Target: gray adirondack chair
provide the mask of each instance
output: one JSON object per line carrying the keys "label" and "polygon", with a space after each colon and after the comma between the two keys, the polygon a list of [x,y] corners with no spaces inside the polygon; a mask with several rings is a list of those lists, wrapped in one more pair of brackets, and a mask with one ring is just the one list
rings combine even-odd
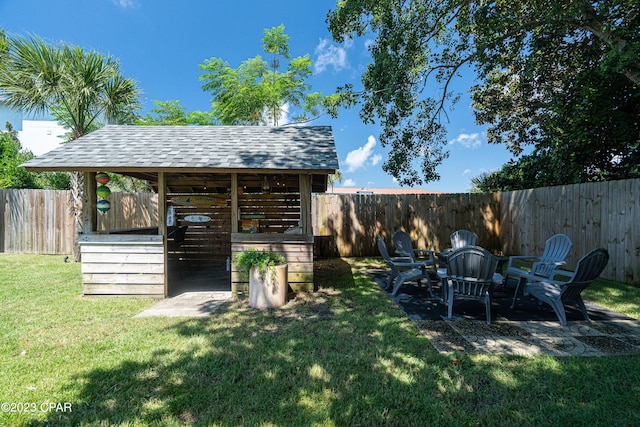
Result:
{"label": "gray adirondack chair", "polygon": [[[424,263],[428,269],[432,269],[435,270],[436,263],[433,251],[424,249],[414,249],[410,236],[406,232],[399,230],[393,233],[392,239],[396,253],[400,256],[405,256],[411,258],[413,262],[420,263]],[[419,254],[427,258],[418,258]]]}
{"label": "gray adirondack chair", "polygon": [[439,259],[439,266],[444,269],[447,265],[447,261],[448,257],[452,252],[454,250],[466,246],[475,246],[477,242],[477,236],[473,232],[464,229],[460,229],[451,234],[450,237],[451,248],[448,248],[437,254]]}
{"label": "gray adirondack chair", "polygon": [[461,229],[456,231],[450,235],[451,248],[454,249],[460,248],[466,246],[475,246],[477,242],[477,236],[472,232],[468,230]]}
{"label": "gray adirondack chair", "polygon": [[[505,285],[509,276],[517,277],[518,281],[516,287],[511,308],[515,308],[519,292],[526,282],[530,280],[542,280],[549,277],[557,271],[560,266],[565,264],[565,261],[572,247],[572,241],[566,234],[556,234],[548,239],[545,243],[543,254],[539,256],[532,256],[528,255],[522,256],[510,256],[505,275]],[[517,260],[531,262],[531,271],[516,267],[513,263]]]}
{"label": "gray adirondack chair", "polygon": [[430,295],[433,296],[432,286],[430,278],[428,273],[426,264],[421,262],[413,262],[410,257],[391,257],[388,252],[386,244],[381,236],[377,236],[377,243],[380,254],[391,270],[389,278],[385,289],[389,289],[393,284],[393,289],[391,294],[395,296],[400,287],[407,282],[416,282],[419,284],[422,279],[426,279]]}
{"label": "gray adirondack chair", "polygon": [[[563,326],[567,325],[566,315],[564,305],[570,302],[575,302],[582,312],[585,320],[590,321],[584,302],[581,297],[582,291],[590,285],[602,272],[608,263],[609,255],[606,249],[602,248],[596,248],[589,252],[579,260],[575,272],[569,272],[558,270],[549,278],[542,281],[535,281],[527,282],[523,290],[524,296],[533,296],[541,302],[550,305],[556,314],[560,322]],[[555,280],[556,276],[566,276],[570,279],[567,281]]]}
{"label": "gray adirondack chair", "polygon": [[491,324],[491,293],[495,284],[494,277],[498,260],[487,250],[478,246],[466,246],[452,251],[448,258],[446,282],[447,290],[448,320],[452,319],[453,305],[455,299],[467,299],[485,302],[486,310],[487,324]]}

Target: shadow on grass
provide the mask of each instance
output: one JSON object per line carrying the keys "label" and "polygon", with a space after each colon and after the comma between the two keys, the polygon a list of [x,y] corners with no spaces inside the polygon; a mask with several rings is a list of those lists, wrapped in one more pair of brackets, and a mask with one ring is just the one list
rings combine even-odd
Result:
{"label": "shadow on grass", "polygon": [[[251,309],[243,302],[232,302],[209,318],[180,320],[157,332],[167,336],[168,344],[143,356],[129,357],[123,353],[121,363],[92,370],[67,385],[78,390],[72,413],[51,413],[47,419],[33,422],[29,425],[213,425],[423,425],[476,425],[553,424],[570,421],[575,424],[612,417],[623,424],[636,424],[640,419],[637,412],[621,408],[620,401],[631,402],[640,392],[638,379],[619,370],[638,366],[632,359],[616,365],[587,360],[578,364],[551,359],[525,360],[518,358],[460,358],[439,356],[403,313],[368,277],[356,271],[354,265],[341,260],[331,260],[319,264],[317,272],[318,292],[300,294],[282,309],[263,311]],[[582,385],[578,391],[574,386],[579,378]]]}

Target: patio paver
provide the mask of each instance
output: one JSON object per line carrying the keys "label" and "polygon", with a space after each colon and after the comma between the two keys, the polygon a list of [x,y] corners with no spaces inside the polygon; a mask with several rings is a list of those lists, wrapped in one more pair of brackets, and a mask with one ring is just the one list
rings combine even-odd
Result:
{"label": "patio paver", "polygon": [[[472,302],[466,305],[462,303],[454,307],[454,320],[442,320],[447,311],[444,304],[429,297],[426,287],[407,285],[395,296],[390,296],[431,342],[435,349],[442,354],[468,353],[479,354],[506,354],[524,356],[544,355],[555,356],[569,356],[640,355],[640,320],[632,319],[593,304],[585,303],[593,321],[577,320],[579,313],[568,311],[568,326],[563,327],[551,309],[537,309],[536,303],[523,301],[515,311],[509,309],[511,299],[509,295],[500,295],[492,300],[492,324],[486,325],[484,305]],[[387,270],[365,270],[382,288],[386,284]]]}

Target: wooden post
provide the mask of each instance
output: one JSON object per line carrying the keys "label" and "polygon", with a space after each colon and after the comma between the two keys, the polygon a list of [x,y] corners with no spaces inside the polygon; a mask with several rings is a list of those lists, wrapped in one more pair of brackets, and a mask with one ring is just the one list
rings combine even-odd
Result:
{"label": "wooden post", "polygon": [[163,242],[163,253],[164,275],[164,296],[167,297],[169,292],[168,273],[167,235],[166,214],[167,207],[166,184],[166,176],[164,172],[158,172],[158,225],[157,223],[159,236],[162,236]]}
{"label": "wooden post", "polygon": [[300,198],[301,222],[302,234],[311,234],[313,233],[311,217],[311,175],[305,174],[299,174]]}
{"label": "wooden post", "polygon": [[238,173],[231,173],[231,190],[230,194],[231,200],[231,233],[237,233],[239,220],[238,213]]}

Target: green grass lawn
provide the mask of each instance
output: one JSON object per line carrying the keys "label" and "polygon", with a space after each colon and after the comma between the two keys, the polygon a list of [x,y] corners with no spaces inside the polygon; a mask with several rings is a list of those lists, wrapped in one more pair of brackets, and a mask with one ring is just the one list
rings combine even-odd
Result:
{"label": "green grass lawn", "polygon": [[[427,340],[377,285],[357,269],[378,261],[372,259],[336,260],[322,263],[316,274],[320,291],[299,296],[282,309],[267,311],[249,309],[245,302],[232,302],[209,319],[132,318],[155,301],[130,298],[82,298],[79,264],[63,263],[61,257],[0,254],[0,404],[0,426],[88,425],[199,425],[325,426],[430,425],[472,426],[481,425],[640,425],[640,357],[561,358],[472,355],[439,356]],[[629,286],[599,282],[585,297],[638,317],[640,289]]]}

